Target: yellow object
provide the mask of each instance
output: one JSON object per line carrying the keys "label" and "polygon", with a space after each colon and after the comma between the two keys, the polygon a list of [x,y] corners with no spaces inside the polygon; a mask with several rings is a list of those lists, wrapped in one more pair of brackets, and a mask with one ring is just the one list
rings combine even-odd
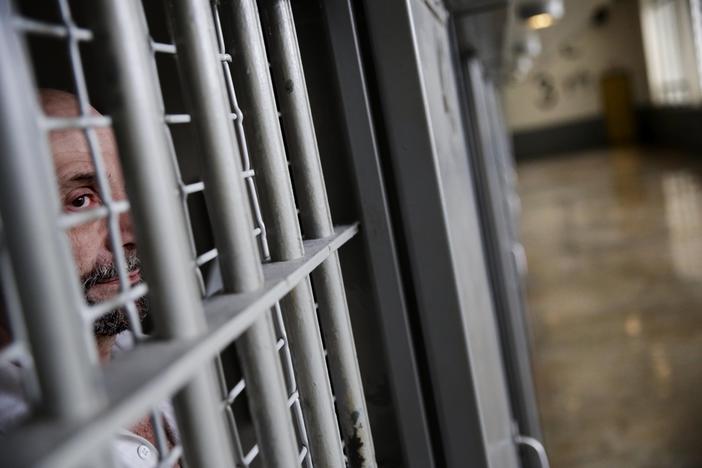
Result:
{"label": "yellow object", "polygon": [[530,28],[535,30],[547,28],[553,25],[556,19],[549,13],[543,13],[541,14],[535,15],[528,18],[527,23]]}
{"label": "yellow object", "polygon": [[601,82],[601,88],[603,103],[603,107],[606,124],[608,139],[611,144],[616,146],[632,144],[636,138],[636,123],[634,111],[634,106],[631,89],[631,79],[627,72],[619,70],[607,72],[603,75]]}

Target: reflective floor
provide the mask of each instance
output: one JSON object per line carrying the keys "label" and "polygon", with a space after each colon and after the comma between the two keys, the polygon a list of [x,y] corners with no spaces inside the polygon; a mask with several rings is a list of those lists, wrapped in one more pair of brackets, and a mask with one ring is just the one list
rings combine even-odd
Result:
{"label": "reflective floor", "polygon": [[534,371],[546,442],[553,468],[702,467],[702,158],[659,151],[621,150],[583,153],[525,163],[519,166],[520,190],[523,205],[522,234],[529,262],[528,291],[529,313],[534,345]]}

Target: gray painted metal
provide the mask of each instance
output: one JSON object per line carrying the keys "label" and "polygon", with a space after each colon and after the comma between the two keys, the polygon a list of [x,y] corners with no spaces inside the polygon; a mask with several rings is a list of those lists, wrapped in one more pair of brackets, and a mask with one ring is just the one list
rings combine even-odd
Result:
{"label": "gray painted metal", "polygon": [[266,0],[261,3],[261,20],[265,29],[272,77],[278,91],[277,98],[286,138],[288,154],[296,183],[303,186],[297,190],[300,211],[301,224],[306,236],[312,238],[319,238],[327,236],[333,231],[330,209],[328,204],[315,133],[297,39],[294,21],[289,0]]}
{"label": "gray painted metal", "polygon": [[[264,221],[267,227],[270,252],[272,261],[290,260],[304,256],[304,251],[280,124],[256,5],[253,0],[225,2],[233,19],[233,41],[229,48],[232,52],[237,84],[241,90],[242,109],[245,115],[244,125],[251,155],[256,170]],[[303,412],[308,432],[312,460],[317,466],[332,467],[344,465],[340,434],[335,414],[331,390],[310,282],[306,279],[281,301],[282,310],[296,372]]]}
{"label": "gray painted metal", "polygon": [[[53,174],[49,145],[37,124],[39,111],[32,97],[34,93],[33,80],[26,64],[24,51],[10,24],[11,15],[8,1],[0,4],[0,57],[3,63],[13,63],[12,67],[0,67],[0,140],[0,195],[0,212],[4,221],[3,229],[24,314],[27,332],[42,394],[41,412],[53,422],[83,421],[104,407],[106,400],[105,388],[98,381],[97,357],[94,346],[80,317],[83,302],[80,285],[73,269],[69,246],[57,223],[61,209],[55,196],[58,191]],[[80,462],[86,466],[111,467],[109,459],[102,460],[106,445],[92,446],[94,453],[84,454]],[[32,190],[25,190],[28,179],[36,182]]]}
{"label": "gray painted metal", "polygon": [[35,406],[39,403],[41,395],[33,363],[30,357],[29,342],[22,312],[21,302],[13,272],[10,258],[2,228],[0,223],[0,272],[1,292],[3,299],[6,322],[9,327],[9,331],[12,337],[12,342],[4,347],[0,353],[0,367],[13,363],[17,364],[21,367],[23,383],[25,387],[25,393],[30,405]]}
{"label": "gray painted metal", "polygon": [[[138,245],[146,267],[145,274],[150,287],[151,310],[157,338],[171,340],[196,338],[206,332],[206,323],[194,276],[189,269],[182,268],[190,263],[184,220],[168,177],[153,177],[157,174],[171,174],[168,150],[156,93],[157,79],[150,64],[148,34],[134,3],[105,0],[96,3],[96,26],[105,42],[105,68],[112,72],[110,88],[104,91],[117,94],[118,99],[114,99],[114,127],[124,171],[127,189],[132,201]],[[187,464],[193,467],[227,466],[233,463],[223,418],[218,410],[213,368],[208,364],[195,372],[192,380],[173,397]],[[182,10],[187,10],[186,5],[180,2]]]}
{"label": "gray painted metal", "polygon": [[[104,160],[95,129],[91,127],[88,120],[82,131],[89,149],[90,159],[95,170],[96,182],[101,201],[107,211],[105,222],[108,233],[108,241],[117,273],[120,292],[110,300],[92,307],[83,315],[91,321],[117,307],[122,307],[128,316],[130,328],[136,338],[141,339],[143,335],[137,309],[133,299],[128,296],[127,292],[132,292],[127,276],[126,260],[124,251],[120,226],[120,215],[113,208],[115,201],[112,195]],[[90,114],[89,96],[82,56],[76,39],[75,24],[68,0],[58,0],[58,7],[62,22],[66,27],[66,42],[71,72],[80,114],[85,117]],[[52,120],[59,123],[63,118],[57,117]]]}
{"label": "gray painted metal", "polygon": [[539,468],[550,468],[550,464],[544,445],[538,440],[531,437],[525,436],[516,436],[516,442],[521,445],[530,448],[535,454],[539,462]]}
{"label": "gray painted metal", "polygon": [[516,467],[518,463],[494,314],[481,245],[478,217],[473,194],[450,48],[447,25],[420,1],[398,1],[364,2],[374,57],[393,170],[395,178],[423,336],[446,465],[450,467],[464,466],[468,460],[475,467]]}
{"label": "gray painted metal", "polygon": [[510,163],[505,128],[499,118],[495,92],[485,73],[483,66],[477,58],[466,56],[463,63],[467,92],[467,104],[475,147],[470,153],[481,214],[484,242],[493,291],[493,295],[500,331],[512,407],[518,426],[519,432],[537,439],[542,438],[531,370],[530,354],[520,273],[514,257],[516,238],[514,214],[510,209],[510,197],[516,196],[515,187],[511,185],[510,175],[514,170]]}
{"label": "gray painted metal", "polygon": [[[301,207],[300,216],[301,227],[308,238],[323,238],[333,232],[333,228],[315,133],[291,7],[289,0],[267,0],[261,3],[262,20],[267,35],[271,66],[271,73],[278,90],[278,99],[295,186],[298,203]],[[330,372],[335,392],[338,414],[345,445],[348,462],[351,467],[377,467],[363,390],[338,256],[334,254],[312,274],[319,311],[319,316],[325,341]]]}
{"label": "gray painted metal", "polygon": [[446,7],[450,10],[453,15],[473,14],[479,12],[501,8],[505,8],[514,0],[445,0]]}
{"label": "gray painted metal", "polygon": [[487,71],[495,77],[499,77],[503,67],[506,36],[505,32],[512,13],[509,2],[501,0],[494,8],[484,9],[474,9],[466,11],[462,14],[455,12],[453,16],[456,32],[456,40],[458,48],[461,53],[470,53],[478,55]]}
{"label": "gray painted metal", "polygon": [[[27,329],[43,397],[43,411],[52,418],[79,418],[90,414],[104,404],[105,392],[96,384],[97,362],[94,348],[87,338],[80,313],[84,306],[79,282],[72,267],[72,259],[67,240],[57,226],[61,208],[55,195],[58,191],[53,173],[51,154],[47,139],[38,125],[39,108],[33,97],[35,93],[19,41],[12,30],[8,5],[3,5],[0,17],[1,53],[4,63],[14,63],[16,67],[1,67],[0,76],[2,116],[2,140],[1,177],[3,229],[22,305],[25,312]],[[33,190],[26,190],[27,180],[37,181]],[[45,292],[37,295],[37,288]]]}
{"label": "gray painted metal", "polygon": [[306,254],[303,258],[290,261],[263,264],[265,287],[252,292],[220,295],[206,302],[208,334],[189,340],[152,341],[143,343],[119,360],[107,364],[104,375],[109,403],[85,419],[57,424],[44,420],[32,420],[20,430],[0,439],[0,451],[3,455],[3,463],[9,467],[41,466],[50,467],[73,467],[80,461],[86,449],[98,446],[112,439],[116,428],[125,427],[144,414],[152,407],[154,401],[162,401],[192,378],[194,372],[213,360],[224,347],[241,336],[253,324],[261,319],[278,301],[358,232],[358,225],[338,228],[334,235],[324,239],[305,242]]}
{"label": "gray painted metal", "polygon": [[364,226],[363,237],[371,268],[373,294],[381,312],[380,317],[392,391],[405,457],[403,466],[410,468],[431,468],[435,466],[416,361],[394,239],[371,115],[353,13],[349,0],[330,0],[323,3],[341,100],[341,106],[348,134],[346,141],[349,149],[360,208],[361,219]]}
{"label": "gray painted metal", "polygon": [[[171,5],[173,27],[179,58],[179,70],[190,98],[193,119],[202,143],[202,151],[204,191],[211,220],[225,293],[249,292],[261,288],[263,277],[255,241],[252,233],[252,217],[242,185],[239,148],[235,139],[228,108],[225,87],[214,37],[214,28],[209,10],[194,2],[181,2]],[[268,467],[296,467],[297,451],[294,430],[285,392],[285,383],[275,344],[270,311],[252,325],[239,342],[239,349],[261,456]]]}

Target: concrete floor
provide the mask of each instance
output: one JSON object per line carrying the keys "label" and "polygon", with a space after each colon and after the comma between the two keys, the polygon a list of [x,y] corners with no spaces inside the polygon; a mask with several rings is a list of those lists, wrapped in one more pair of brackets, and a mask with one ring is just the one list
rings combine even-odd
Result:
{"label": "concrete floor", "polygon": [[631,149],[591,152],[529,162],[519,166],[520,190],[523,206],[522,233],[529,264],[527,290],[533,346],[534,371],[546,444],[554,468],[702,467],[702,166],[693,157],[672,153]]}

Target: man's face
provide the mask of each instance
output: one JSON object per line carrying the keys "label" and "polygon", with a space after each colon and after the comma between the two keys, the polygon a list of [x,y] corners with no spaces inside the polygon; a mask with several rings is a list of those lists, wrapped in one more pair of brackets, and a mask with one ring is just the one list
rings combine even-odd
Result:
{"label": "man's face", "polygon": [[[74,213],[96,208],[104,204],[98,188],[98,181],[84,133],[79,130],[52,131],[49,138],[59,187],[59,194],[64,213]],[[74,227],[68,233],[75,262],[83,284],[85,296],[88,303],[101,302],[119,293],[119,280],[115,268],[115,262],[106,219],[100,219]],[[96,131],[110,193],[113,200],[118,201],[126,199],[123,177],[113,133],[110,129],[103,128]],[[119,215],[117,227],[121,237],[121,245],[127,258],[129,274],[128,281],[133,285],[141,280],[140,269],[131,219],[127,212]],[[60,117],[77,115],[76,101],[72,95],[55,91],[42,92],[42,104],[47,115]],[[99,335],[113,335],[126,329],[128,325],[124,311],[119,310],[108,314],[95,323],[95,332]],[[144,314],[143,304],[137,304]]]}

